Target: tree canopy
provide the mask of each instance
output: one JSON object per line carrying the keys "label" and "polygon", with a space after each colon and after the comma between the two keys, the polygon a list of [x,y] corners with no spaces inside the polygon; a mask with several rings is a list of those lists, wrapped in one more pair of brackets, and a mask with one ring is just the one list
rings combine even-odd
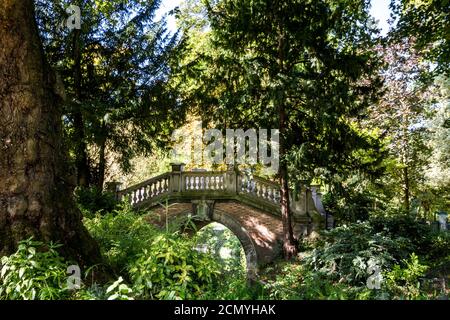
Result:
{"label": "tree canopy", "polygon": [[[450,267],[448,217],[450,210],[450,163],[449,0],[390,0],[390,29],[382,34],[372,13],[379,1],[359,0],[185,0],[167,12],[169,0],[0,0],[0,300],[9,299],[177,299],[448,299]],[[180,139],[187,143],[182,150],[174,150]]]}

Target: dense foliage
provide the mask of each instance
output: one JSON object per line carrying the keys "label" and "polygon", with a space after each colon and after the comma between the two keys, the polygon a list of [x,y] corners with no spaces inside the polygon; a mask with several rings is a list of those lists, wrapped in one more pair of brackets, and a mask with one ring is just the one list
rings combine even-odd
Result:
{"label": "dense foliage", "polygon": [[[450,169],[449,0],[392,0],[392,17],[398,19],[386,36],[381,36],[370,11],[371,0],[264,0],[187,0],[172,12],[180,30],[169,30],[166,23],[167,15],[158,16],[161,0],[123,0],[101,1],[35,0],[36,23],[47,61],[56,74],[48,73],[62,111],[55,116],[62,124],[62,130],[34,115],[50,113],[40,105],[24,114],[15,136],[1,130],[2,154],[9,152],[1,168],[4,177],[12,177],[1,196],[0,232],[16,253],[0,257],[0,299],[99,299],[120,300],[143,299],[449,299],[450,232],[437,229],[437,213],[450,212]],[[199,119],[204,128],[230,129],[271,128],[280,130],[280,165],[277,172],[269,172],[262,164],[236,163],[236,168],[262,173],[270,180],[279,180],[283,246],[286,259],[261,267],[258,279],[247,280],[246,253],[237,237],[225,227],[212,224],[197,230],[193,219],[156,227],[152,211],[138,211],[116,198],[117,180],[128,186],[168,169],[171,160],[167,153],[174,130],[184,124],[182,135],[192,137],[189,119]],[[289,192],[309,184],[319,185],[323,191],[323,203],[327,214],[333,216],[337,227],[320,231],[314,239],[294,239]],[[89,246],[81,243],[88,235],[83,228],[71,229],[80,248],[70,248],[75,258],[98,244],[101,252],[95,265],[83,266],[80,288],[70,286],[71,268],[79,262],[63,259],[64,245],[14,235],[14,223],[21,221],[19,232],[52,240],[57,226],[66,227],[80,220],[95,240]],[[82,28],[68,29],[61,23],[68,18],[67,6],[77,4],[82,12]],[[51,163],[51,151],[66,149],[69,157],[61,163]],[[18,84],[8,81],[5,71],[0,98]],[[57,168],[69,168],[66,176],[47,179],[47,173],[63,171]],[[62,203],[54,197],[58,185],[67,189]],[[33,96],[26,95],[16,109],[27,109]],[[47,187],[31,181],[39,178],[58,183]],[[68,200],[73,189],[79,211]],[[1,15],[0,30],[7,30],[6,18]],[[7,109],[5,123],[17,115]],[[64,148],[59,148],[58,135],[64,135]],[[46,105],[56,108],[56,100]]]}
{"label": "dense foliage", "polygon": [[27,300],[40,299],[38,300],[53,299],[65,299],[70,295],[66,285],[67,278],[66,271],[68,264],[61,258],[56,250],[57,245],[51,244],[46,248],[42,243],[30,240],[21,241],[16,253],[8,257],[1,257],[0,284],[0,299],[9,299],[16,300],[20,299]]}
{"label": "dense foliage", "polygon": [[[445,264],[449,267],[449,250],[442,250],[441,241],[449,245],[449,236],[431,231],[430,227],[404,217],[398,218],[378,218],[374,220],[342,226],[323,234],[322,238],[312,245],[312,250],[304,252],[298,262],[281,266],[276,279],[269,281],[266,286],[272,298],[295,299],[430,299],[446,295],[445,289],[437,285],[435,277],[447,278],[448,270],[442,270],[436,265]],[[439,252],[435,257],[431,252]]]}
{"label": "dense foliage", "polygon": [[[160,5],[160,0],[144,1],[70,1],[40,0],[36,2],[38,26],[49,61],[60,76],[65,90],[64,113],[64,126],[66,139],[72,160],[76,168],[77,185],[84,187],[95,186],[102,190],[106,177],[111,175],[110,170],[115,161],[124,171],[130,171],[131,159],[140,154],[148,155],[150,151],[169,139],[171,132],[183,118],[181,106],[177,103],[176,90],[168,84],[170,70],[169,61],[175,56],[180,40],[178,34],[172,34],[167,30],[165,17],[157,21],[155,15]],[[66,8],[70,5],[77,5],[82,15],[81,28],[72,30],[65,27],[67,16]],[[61,26],[54,27],[57,21]]]}
{"label": "dense foliage", "polygon": [[191,239],[176,235],[161,235],[156,238],[148,250],[144,250],[130,270],[134,286],[142,297],[165,299],[191,299],[200,296],[204,291],[217,277],[220,274],[218,265],[215,260],[193,249],[193,243]]}
{"label": "dense foliage", "polygon": [[[115,211],[85,219],[85,223],[100,245],[107,265],[112,268],[113,279],[106,283],[92,283],[88,281],[95,268],[87,270],[80,289],[71,290],[67,287],[68,265],[58,254],[55,245],[45,246],[41,243],[30,240],[24,241],[14,255],[2,258],[0,278],[0,299],[241,299],[433,299],[446,295],[439,281],[447,277],[450,267],[450,236],[446,233],[435,232],[429,226],[404,215],[386,217],[378,216],[367,221],[345,225],[323,233],[317,240],[301,242],[299,259],[291,263],[277,262],[261,271],[261,280],[250,286],[246,279],[242,248],[237,239],[229,230],[212,225],[199,231],[195,237],[158,229],[146,222],[148,214],[135,212],[126,206]],[[369,287],[371,282],[373,286],[379,283],[379,287]],[[200,250],[204,244],[208,250]]]}

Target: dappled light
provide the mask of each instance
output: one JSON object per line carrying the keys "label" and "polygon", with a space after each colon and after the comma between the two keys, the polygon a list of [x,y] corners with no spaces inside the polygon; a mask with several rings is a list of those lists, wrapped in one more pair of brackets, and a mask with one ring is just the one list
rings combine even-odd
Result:
{"label": "dappled light", "polygon": [[246,269],[246,261],[244,249],[241,244],[238,238],[230,229],[219,223],[213,222],[197,231],[197,244],[202,247],[203,252],[220,261],[220,265],[223,271],[227,274],[237,274],[245,277]]}
{"label": "dappled light", "polygon": [[[154,0],[0,0],[0,300],[173,300],[161,318],[209,318],[224,310],[227,315],[285,317],[273,300],[448,300],[450,291],[450,41],[450,1],[446,0],[307,0]],[[215,300],[221,302],[195,306],[182,300]],[[228,300],[266,300],[259,303],[232,303]],[[294,315],[304,314],[302,307],[294,309]]]}

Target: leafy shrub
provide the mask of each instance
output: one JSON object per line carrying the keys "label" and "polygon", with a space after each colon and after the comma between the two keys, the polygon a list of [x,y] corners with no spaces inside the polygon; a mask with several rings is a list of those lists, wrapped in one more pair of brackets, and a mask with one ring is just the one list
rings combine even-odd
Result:
{"label": "leafy shrub", "polygon": [[118,277],[120,278],[116,281],[106,289],[106,293],[108,296],[107,300],[133,300],[132,296],[131,295],[133,291],[124,283],[122,277]]}
{"label": "leafy shrub", "polygon": [[67,277],[66,273],[68,265],[58,253],[55,249],[59,246],[51,243],[47,247],[41,242],[30,240],[21,241],[16,252],[9,256],[5,256],[1,258],[0,280],[0,299],[16,300],[17,299],[32,300],[36,299],[41,300],[65,299],[69,297],[70,293],[67,289],[66,285]]}
{"label": "leafy shrub", "polygon": [[195,245],[195,240],[186,236],[175,234],[160,234],[152,243],[149,249],[145,249],[136,261],[130,270],[133,283],[133,288],[138,295],[143,298],[158,299],[193,299],[203,294],[217,279],[220,273],[219,266],[215,260],[193,249]]}
{"label": "leafy shrub", "polygon": [[100,212],[112,212],[117,207],[118,203],[115,198],[115,194],[108,192],[104,192],[96,187],[84,188],[79,187],[75,191],[75,199],[78,206],[82,212],[84,217],[92,218],[95,213]]}
{"label": "leafy shrub", "polygon": [[74,292],[71,298],[77,300],[134,300],[134,294],[132,289],[125,283],[123,278],[119,276],[118,280],[102,285],[95,283],[89,286],[82,285],[82,288]]}
{"label": "leafy shrub", "polygon": [[[319,240],[315,242],[313,249],[302,253],[299,261],[282,265],[275,279],[269,280],[265,287],[270,298],[283,299],[420,299],[436,297],[436,292],[424,287],[426,271],[440,266],[439,275],[448,275],[449,241],[449,235],[432,233],[431,229],[426,225],[410,217],[398,216],[396,217],[377,217],[366,222],[352,224],[339,227],[324,233]],[[368,289],[369,276],[377,275],[380,282],[380,288]],[[371,266],[378,266],[378,272],[374,274],[374,269],[367,269]],[[423,254],[419,255],[414,252],[418,247]]]}
{"label": "leafy shrub", "polygon": [[[206,255],[193,250],[199,241],[199,237],[188,237],[172,231],[172,226],[165,231],[157,228],[147,221],[147,215],[134,212],[128,204],[124,203],[122,206],[112,212],[103,215],[97,214],[92,218],[85,218],[84,222],[90,232],[98,242],[106,261],[114,270],[128,281],[133,292],[124,293],[119,287],[123,283],[115,285],[113,294],[105,292],[104,287],[93,290],[86,288],[77,293],[77,298],[86,299],[108,299],[110,295],[119,294],[116,298],[120,299],[124,298],[123,294],[129,298],[133,296],[145,299],[176,299],[180,298],[189,299],[199,298],[209,290],[211,298],[217,290],[224,288],[218,283],[219,263],[214,255]],[[216,238],[208,239],[214,243]]]}
{"label": "leafy shrub", "polygon": [[234,276],[230,276],[217,283],[211,288],[198,298],[204,300],[247,300],[264,299],[264,288],[258,283],[254,283],[250,284],[245,276],[240,275]]}
{"label": "leafy shrub", "polygon": [[450,271],[450,240],[450,233],[446,232],[437,232],[433,230],[431,226],[420,220],[410,215],[399,214],[388,216],[377,216],[372,218],[370,222],[375,231],[382,231],[392,237],[400,237],[407,238],[411,245],[410,253],[414,252],[426,263],[430,266],[429,273],[436,276],[441,275],[448,275]]}
{"label": "leafy shrub", "polygon": [[304,266],[296,262],[293,263],[283,263],[277,266],[279,270],[273,270],[272,268],[268,268],[264,271],[267,273],[271,273],[276,274],[275,279],[267,281],[264,286],[268,293],[268,297],[272,299],[303,299],[300,289],[301,284],[304,280],[305,270]]}
{"label": "leafy shrub", "polygon": [[392,237],[382,232],[375,232],[372,227],[368,222],[362,222],[336,228],[328,232],[325,232],[321,244],[316,247],[303,261],[308,268],[323,275],[336,282],[357,286],[365,286],[369,275],[367,270],[370,265],[376,265],[382,270],[386,270],[401,259],[406,257],[411,251],[411,247],[408,239],[400,237]]}
{"label": "leafy shrub", "polygon": [[430,244],[426,254],[427,259],[431,261],[440,262],[445,264],[447,262],[450,268],[450,232],[437,232],[432,234],[430,238]]}
{"label": "leafy shrub", "polygon": [[228,276],[232,276],[235,278],[241,278],[246,276],[246,259],[244,250],[239,240],[233,232],[227,228],[217,223],[211,223],[198,231],[196,235],[197,243],[199,245],[206,246],[208,254],[219,262],[221,266],[222,272]]}
{"label": "leafy shrub", "polygon": [[134,212],[128,204],[124,203],[119,208],[110,213],[103,215],[97,214],[91,219],[85,218],[84,223],[91,234],[99,244],[103,255],[110,266],[118,273],[125,272],[128,268],[129,264],[134,262],[139,254],[143,253],[144,249],[149,248],[155,236],[161,232],[152,225],[146,221],[146,215],[141,214]]}
{"label": "leafy shrub", "polygon": [[402,260],[403,268],[398,264],[395,265],[391,271],[386,274],[386,286],[392,297],[396,297],[402,299],[412,299],[425,298],[425,295],[420,290],[421,283],[419,282],[420,278],[424,276],[425,272],[428,268],[427,266],[420,264],[418,256],[413,253],[409,259]]}
{"label": "leafy shrub", "polygon": [[105,287],[94,282],[94,284],[87,286],[82,285],[80,289],[75,291],[72,296],[71,299],[76,300],[103,300],[107,299]]}
{"label": "leafy shrub", "polygon": [[425,255],[420,256],[422,262],[428,265],[429,267],[426,273],[427,280],[430,290],[437,290],[436,293],[440,292],[444,295],[449,295],[445,291],[450,285],[450,246],[450,232],[433,232],[430,238],[430,244]]}
{"label": "leafy shrub", "polygon": [[321,239],[316,242],[313,250],[303,253],[300,262],[285,265],[275,280],[269,282],[266,286],[271,298],[286,299],[379,299],[388,297],[385,291],[368,289],[367,282],[372,273],[369,267],[377,266],[380,272],[388,272],[403,259],[407,257],[413,248],[407,239],[402,237],[393,237],[382,231],[376,232],[369,222],[361,222],[339,227],[324,233]]}
{"label": "leafy shrub", "polygon": [[421,255],[427,253],[431,245],[431,240],[433,231],[430,226],[408,214],[398,212],[395,214],[382,216],[380,215],[373,216],[369,221],[375,232],[382,232],[391,237],[398,237],[407,238],[411,246],[411,252],[414,251]]}
{"label": "leafy shrub", "polygon": [[347,284],[334,281],[325,275],[310,269],[299,261],[292,263],[284,263],[278,271],[275,279],[267,282],[264,287],[268,298],[273,299],[308,300],[312,299],[317,300],[335,300],[358,299],[368,299],[371,293],[366,287],[354,287]]}

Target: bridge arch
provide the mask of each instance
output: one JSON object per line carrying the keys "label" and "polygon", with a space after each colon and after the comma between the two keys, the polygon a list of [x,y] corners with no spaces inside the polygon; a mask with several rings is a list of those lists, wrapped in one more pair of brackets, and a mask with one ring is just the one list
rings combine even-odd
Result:
{"label": "bridge arch", "polygon": [[[280,201],[280,187],[277,183],[255,176],[249,176],[236,170],[218,171],[183,171],[183,165],[173,165],[171,171],[122,190],[116,190],[117,199],[126,199],[136,209],[149,209],[156,213],[156,221],[151,222],[159,225],[172,217],[186,218],[190,216],[196,217],[198,225],[205,225],[215,221],[222,224],[232,231],[239,239],[245,251],[249,278],[256,276],[258,267],[271,262],[281,255],[283,238]],[[329,217],[322,208],[318,189],[306,187],[290,193],[292,218],[294,236],[300,238],[313,235],[315,231],[324,227]]]}
{"label": "bridge arch", "polygon": [[259,267],[271,262],[282,255],[282,223],[279,217],[236,201],[227,201],[225,202],[217,202],[212,205],[208,213],[202,212],[198,202],[194,204],[189,202],[182,203],[176,202],[171,204],[166,208],[160,206],[151,208],[152,214],[149,222],[158,225],[163,228],[167,222],[177,224],[181,229],[188,219],[196,225],[196,231],[213,222],[220,223],[229,229],[239,240],[245,252],[247,268],[247,275],[250,280],[257,275]]}
{"label": "bridge arch", "polygon": [[258,263],[257,252],[253,241],[248,231],[243,227],[231,216],[226,213],[215,210],[212,219],[209,221],[201,221],[198,225],[197,231],[206,226],[210,224],[215,222],[221,224],[227,228],[236,236],[240,243],[243,248],[245,254],[246,260],[246,272],[248,280],[256,279],[257,274],[258,270]]}

